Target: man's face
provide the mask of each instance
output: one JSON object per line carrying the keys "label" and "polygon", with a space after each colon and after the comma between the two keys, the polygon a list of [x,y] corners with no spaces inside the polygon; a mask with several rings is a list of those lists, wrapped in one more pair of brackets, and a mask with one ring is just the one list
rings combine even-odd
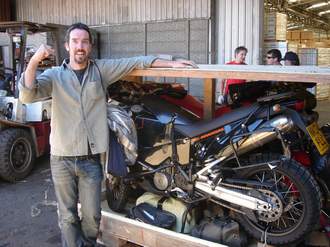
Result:
{"label": "man's face", "polygon": [[66,48],[69,53],[70,59],[70,63],[72,63],[78,65],[86,65],[90,55],[92,47],[90,39],[88,32],[82,29],[73,29],[70,33],[69,39],[69,43],[66,43]]}
{"label": "man's face", "polygon": [[285,60],[284,63],[286,66],[293,66],[293,62],[290,60]]}
{"label": "man's face", "polygon": [[266,64],[269,65],[278,65],[279,63],[276,57],[275,57],[271,54],[267,54],[266,57]]}
{"label": "man's face", "polygon": [[244,63],[245,61],[245,57],[246,59],[247,52],[243,50],[242,50],[237,53],[235,58],[236,62],[240,63]]}

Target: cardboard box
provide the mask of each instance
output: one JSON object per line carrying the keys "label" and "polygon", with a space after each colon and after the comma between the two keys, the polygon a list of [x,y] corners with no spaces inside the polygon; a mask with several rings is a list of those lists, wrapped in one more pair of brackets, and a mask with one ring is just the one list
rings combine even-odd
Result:
{"label": "cardboard box", "polygon": [[313,40],[314,38],[313,32],[311,31],[301,31],[300,34],[300,39],[303,40]]}
{"label": "cardboard box", "polygon": [[291,40],[300,40],[300,33],[302,32],[298,31],[292,31],[291,36]]}
{"label": "cardboard box", "polygon": [[287,31],[286,38],[288,40],[292,40],[292,31]]}
{"label": "cardboard box", "polygon": [[286,30],[287,24],[287,15],[283,13],[275,12],[265,12],[264,19],[264,40],[271,41],[284,41],[288,38],[286,36],[287,34]]}

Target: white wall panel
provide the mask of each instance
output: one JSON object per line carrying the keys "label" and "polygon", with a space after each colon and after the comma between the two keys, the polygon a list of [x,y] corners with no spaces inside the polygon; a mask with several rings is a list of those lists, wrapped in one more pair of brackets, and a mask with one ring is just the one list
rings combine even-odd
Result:
{"label": "white wall panel", "polygon": [[216,0],[216,41],[217,63],[222,64],[232,60],[234,57],[234,51],[237,46],[246,46],[249,52],[246,61],[249,64],[261,64],[261,52],[260,47],[262,47],[263,27],[263,0]]}

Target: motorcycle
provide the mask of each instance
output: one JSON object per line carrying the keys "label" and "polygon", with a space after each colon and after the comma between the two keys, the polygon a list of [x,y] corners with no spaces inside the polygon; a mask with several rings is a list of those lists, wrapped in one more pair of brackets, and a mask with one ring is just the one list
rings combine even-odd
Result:
{"label": "motorcycle", "polygon": [[[301,111],[301,105],[297,99],[297,91],[278,90],[275,94],[259,97],[256,102],[242,107],[236,104],[228,113],[209,121],[201,121],[197,115],[159,96],[159,90],[148,95],[140,94],[138,99],[124,98],[125,109],[131,112],[136,126],[138,138],[138,157],[135,165],[128,167],[129,173],[123,177],[109,175],[106,180],[107,200],[110,208],[115,211],[122,211],[127,202],[130,188],[140,187],[144,190],[165,196],[177,198],[191,207],[200,207],[206,210],[213,207],[226,208],[231,216],[240,223],[244,230],[255,239],[267,239],[267,244],[286,245],[298,241],[314,229],[320,218],[321,202],[322,195],[318,183],[312,174],[313,170],[295,161],[307,157],[298,151],[311,152],[321,163],[327,162],[328,143],[315,123],[318,115],[311,110],[313,103],[304,101],[308,114]],[[166,94],[171,94],[171,89],[165,88]]]}

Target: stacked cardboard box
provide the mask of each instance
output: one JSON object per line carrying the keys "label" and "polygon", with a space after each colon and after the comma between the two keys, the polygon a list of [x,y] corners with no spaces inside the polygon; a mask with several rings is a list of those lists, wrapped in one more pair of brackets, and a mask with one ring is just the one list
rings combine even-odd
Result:
{"label": "stacked cardboard box", "polygon": [[275,12],[265,12],[264,19],[264,40],[273,41],[284,41],[287,39],[286,35],[287,19],[287,15],[283,13]]}
{"label": "stacked cardboard box", "polygon": [[264,37],[263,56],[263,60],[264,64],[266,62],[265,60],[266,54],[269,50],[274,49],[279,49],[284,57],[285,52],[287,52],[287,48],[288,49],[286,40],[287,38],[287,33],[286,29],[287,23],[287,15],[282,13],[276,12],[265,12],[264,19]]}
{"label": "stacked cardboard box", "polygon": [[[299,48],[298,50],[298,54],[300,59],[301,65],[305,65],[326,66],[330,66],[330,48]],[[316,90],[316,96],[318,100],[329,99],[330,95],[330,84],[326,83],[322,83],[317,85]]]}

